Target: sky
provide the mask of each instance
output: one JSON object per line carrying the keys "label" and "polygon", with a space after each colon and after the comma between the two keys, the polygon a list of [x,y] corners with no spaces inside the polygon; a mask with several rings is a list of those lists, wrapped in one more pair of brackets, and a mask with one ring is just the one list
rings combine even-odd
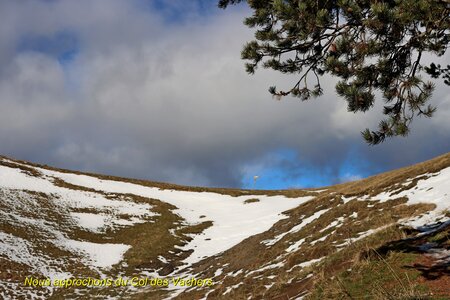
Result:
{"label": "sky", "polygon": [[[416,118],[408,138],[395,138],[375,147],[366,145],[359,133],[366,128],[375,128],[382,117],[382,104],[379,100],[369,113],[349,114],[345,101],[337,96],[334,89],[335,78],[323,77],[324,96],[305,102],[288,96],[277,102],[266,90],[272,85],[287,89],[296,81],[296,76],[280,74],[274,71],[259,69],[255,75],[248,75],[239,54],[244,44],[253,38],[253,31],[242,24],[244,19],[251,12],[244,3],[224,10],[217,9],[215,1],[153,0],[32,0],[14,1],[0,0],[0,154],[56,167],[189,185],[267,189],[318,187],[357,179],[422,161],[450,151],[450,98],[447,87],[439,80],[432,101],[439,109],[432,119]],[[439,60],[447,64],[450,60],[447,55]]]}

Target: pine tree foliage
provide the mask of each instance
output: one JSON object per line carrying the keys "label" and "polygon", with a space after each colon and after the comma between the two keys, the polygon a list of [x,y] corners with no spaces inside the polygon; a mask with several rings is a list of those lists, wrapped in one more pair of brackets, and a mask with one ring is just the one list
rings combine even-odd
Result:
{"label": "pine tree foliage", "polygon": [[[373,106],[377,95],[383,98],[385,120],[381,121],[376,131],[366,130],[361,133],[368,143],[374,145],[384,141],[388,137],[407,135],[412,121],[415,116],[431,117],[437,108],[428,104],[434,88],[434,84],[422,78],[425,72],[433,78],[444,78],[445,84],[450,85],[450,66],[444,67],[434,64],[425,67],[422,61],[425,53],[442,57],[446,52],[450,37],[450,0],[390,0],[386,1],[372,0],[246,0],[254,13],[243,22],[255,30],[255,40],[248,42],[244,47],[241,54],[243,59],[247,60],[246,71],[252,75],[259,66],[288,74],[297,74],[299,81],[288,91],[278,91],[275,86],[268,88],[271,94],[278,97],[289,95],[305,100],[322,95],[323,91],[320,81],[321,75],[330,74],[340,79],[336,86],[337,94],[346,100],[350,112],[365,112]],[[243,0],[219,0],[219,7],[225,8],[229,5],[245,1]]]}

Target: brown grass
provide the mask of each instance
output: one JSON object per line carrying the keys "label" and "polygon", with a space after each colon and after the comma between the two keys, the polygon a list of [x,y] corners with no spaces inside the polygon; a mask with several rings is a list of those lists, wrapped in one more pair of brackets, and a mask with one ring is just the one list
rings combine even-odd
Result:
{"label": "brown grass", "polygon": [[252,199],[248,199],[243,202],[244,204],[248,204],[253,203],[260,202],[260,200],[256,198],[250,198]]}

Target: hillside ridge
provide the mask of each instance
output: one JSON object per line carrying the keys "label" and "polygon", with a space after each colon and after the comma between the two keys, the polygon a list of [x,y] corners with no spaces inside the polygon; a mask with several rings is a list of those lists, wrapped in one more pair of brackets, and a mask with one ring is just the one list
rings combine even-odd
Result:
{"label": "hillside ridge", "polygon": [[273,190],[260,190],[214,187],[192,186],[164,182],[145,179],[121,177],[122,176],[108,175],[86,171],[81,171],[58,168],[44,164],[35,163],[13,158],[8,156],[0,155],[0,159],[6,159],[18,163],[31,166],[60,172],[91,176],[103,179],[107,179],[117,181],[123,181],[161,188],[164,189],[172,189],[198,191],[217,192],[227,192],[232,195],[239,191],[245,193],[249,192],[256,193],[270,193],[297,190],[312,190],[310,191],[325,189],[325,188],[342,186],[351,183],[371,180],[392,173],[408,173],[412,170],[426,170],[427,168],[431,168],[431,170],[437,170],[450,166],[450,152],[447,152],[425,161],[408,166],[375,174],[368,177],[349,182],[346,182],[329,186],[323,186],[314,188],[290,189],[281,190],[277,189]]}
{"label": "hillside ridge", "polygon": [[[400,297],[450,297],[448,281],[450,254],[449,232],[450,174],[450,152],[422,163],[372,176],[365,179],[317,189],[303,189],[270,191],[191,187],[64,170],[0,156],[0,295],[4,298],[85,298],[93,295],[120,299],[124,295],[132,299],[320,299],[357,299],[369,291],[374,299],[396,299]],[[119,287],[102,286],[55,286],[53,281],[88,278],[114,282],[119,278],[147,282],[161,280],[161,286],[124,284]],[[51,282],[50,286],[33,286],[27,279],[33,278]]]}

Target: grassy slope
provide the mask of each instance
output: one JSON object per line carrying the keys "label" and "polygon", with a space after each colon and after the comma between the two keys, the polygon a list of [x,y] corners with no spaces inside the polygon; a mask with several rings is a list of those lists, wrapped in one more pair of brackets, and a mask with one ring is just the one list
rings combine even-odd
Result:
{"label": "grassy slope", "polygon": [[[359,268],[361,254],[371,249],[377,249],[395,241],[401,240],[416,233],[397,225],[400,219],[419,215],[435,207],[430,204],[404,205],[405,199],[397,199],[382,203],[377,203],[371,207],[375,203],[355,200],[343,204],[342,197],[362,197],[366,195],[376,195],[383,191],[407,189],[414,187],[418,180],[414,180],[407,186],[400,185],[407,179],[426,173],[434,173],[450,165],[450,154],[446,154],[432,160],[409,167],[378,175],[359,181],[328,187],[327,191],[320,193],[317,198],[290,211],[290,218],[280,221],[269,231],[246,240],[216,259],[208,259],[197,267],[202,274],[211,276],[217,268],[224,268],[223,274],[215,278],[221,283],[209,296],[221,299],[246,299],[250,294],[256,299],[289,299],[312,289],[311,299],[334,299],[338,296],[344,299],[357,299],[365,295],[369,298],[384,297],[371,293],[373,285],[361,283],[354,296],[340,288],[334,293],[336,286],[327,291],[323,287],[330,285],[329,279],[338,287],[342,285],[338,279],[341,273],[349,269]],[[301,220],[324,208],[331,208],[330,210],[294,234],[287,235],[272,247],[266,247],[260,242],[288,230],[298,224]],[[358,233],[387,226],[375,234],[354,243],[349,243],[342,251],[337,251],[335,245],[339,245],[343,240],[358,237]],[[334,219],[345,216],[345,222],[330,235],[331,228],[322,232]],[[248,275],[251,271],[275,262],[283,262],[284,266],[280,268],[268,269]],[[286,247],[305,237],[305,241],[296,252],[285,254]],[[312,267],[306,268],[294,267],[299,264],[326,256],[322,262]],[[394,295],[401,294],[404,288],[399,284],[389,288]],[[418,283],[430,296],[434,288],[426,287],[426,283]],[[396,272],[405,273],[404,264],[393,264],[398,267]],[[380,271],[377,276],[389,279],[393,276]],[[229,287],[237,285],[242,282],[244,283],[223,296]],[[307,241],[313,241],[326,236],[323,242],[312,244]],[[193,298],[203,293],[192,291],[190,295]],[[354,212],[358,213],[357,218],[348,218]],[[347,278],[358,280],[358,277],[352,278],[353,272]],[[235,276],[237,270],[245,270]],[[374,284],[383,285],[375,280]],[[216,267],[210,267],[214,261]],[[187,295],[179,298],[184,299]]]}
{"label": "grassy slope", "polygon": [[[398,220],[421,214],[433,208],[432,204],[405,205],[406,199],[400,198],[381,203],[358,201],[362,196],[378,194],[382,191],[408,189],[414,187],[418,179],[414,180],[407,186],[400,185],[407,179],[438,171],[450,165],[450,153],[420,164],[371,177],[360,181],[328,187],[326,191],[318,193],[316,198],[288,212],[289,217],[278,222],[268,231],[251,237],[216,257],[208,258],[194,265],[192,273],[204,278],[214,277],[215,285],[211,288],[198,288],[185,291],[178,299],[198,299],[208,293],[208,298],[227,299],[247,299],[250,294],[255,299],[287,299],[310,292],[308,297],[312,299],[397,299],[417,296],[443,298],[450,293],[441,287],[446,284],[449,271],[447,266],[435,266],[433,261],[420,250],[420,246],[432,242],[436,249],[449,249],[449,229],[445,227],[425,237],[415,238],[416,232],[398,225]],[[44,218],[50,221],[57,221],[70,237],[92,241],[105,241],[132,245],[132,249],[125,254],[126,265],[118,265],[110,271],[111,275],[120,273],[131,276],[143,268],[159,269],[161,277],[167,274],[189,253],[181,253],[177,247],[189,240],[189,234],[202,232],[210,224],[205,223],[194,226],[183,225],[179,217],[172,212],[173,207],[156,199],[143,198],[132,195],[105,195],[109,197],[126,198],[130,201],[150,203],[159,215],[151,217],[148,222],[99,235],[70,227],[63,212],[53,211],[48,203],[49,195],[37,195],[19,195],[16,201],[26,201],[25,197],[39,197],[41,205],[40,210],[28,212],[30,218]],[[292,198],[306,195],[305,190],[259,191],[190,187],[92,174],[87,174],[104,179],[122,181],[168,189],[217,192],[232,195],[282,194]],[[0,268],[9,272],[0,272],[0,280],[17,280],[31,274],[27,266],[19,266],[0,257]],[[80,276],[92,275],[91,271],[81,264],[69,253],[63,252],[47,242],[45,251],[50,251],[52,257],[71,257],[70,269]],[[4,222],[0,224],[0,230],[31,240],[45,240],[41,233]],[[296,232],[287,234],[270,247],[262,243],[288,231],[317,212],[326,209],[325,213]],[[166,292],[156,289],[140,289],[133,299],[161,298]],[[4,165],[21,169],[31,175],[39,176],[32,164],[24,162],[28,167],[12,163],[0,162]],[[121,291],[109,289],[100,289],[95,291],[99,296],[116,295]],[[378,231],[364,239],[352,242],[359,234],[372,229]],[[69,290],[56,290],[55,298],[65,297],[75,291]],[[294,252],[286,252],[287,248],[303,238],[303,243]],[[156,258],[161,254],[167,258],[169,251],[173,252],[166,265]],[[315,259],[322,259],[319,263],[308,267],[299,267],[304,263]],[[59,182],[61,186],[74,189],[84,188]],[[83,290],[81,294],[87,297],[92,296],[92,290]],[[330,223],[340,217],[342,221],[330,228]],[[345,197],[356,197],[356,199],[344,203]],[[0,200],[0,210],[7,210],[8,206],[2,208]],[[266,267],[278,263],[274,269]],[[245,205],[254,205],[255,199]]]}

